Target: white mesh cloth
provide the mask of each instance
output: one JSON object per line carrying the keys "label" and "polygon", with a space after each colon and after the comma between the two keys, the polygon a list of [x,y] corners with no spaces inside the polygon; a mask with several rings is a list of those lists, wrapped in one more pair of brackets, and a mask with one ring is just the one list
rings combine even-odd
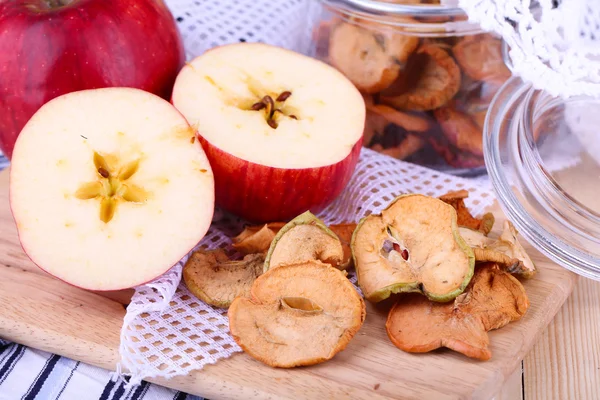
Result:
{"label": "white mesh cloth", "polygon": [[[121,361],[117,369],[116,377],[128,377],[129,385],[136,385],[143,379],[158,377],[169,378],[196,370],[241,351],[229,334],[226,311],[209,306],[189,293],[181,281],[181,272],[187,256],[167,273],[153,282],[136,288],[122,326],[120,350]],[[203,0],[166,0],[179,25],[183,37],[188,60],[215,46],[242,41],[262,41],[305,53],[310,51],[310,27],[315,16],[310,3],[317,0],[284,0],[276,1],[254,0],[223,1]],[[349,185],[339,198],[319,215],[326,223],[356,221],[369,213],[378,212],[399,194],[415,192],[438,196],[450,190],[466,189],[471,193],[466,203],[476,215],[493,203],[493,197],[489,184],[448,175],[393,159],[364,148],[356,171]],[[217,210],[210,230],[198,247],[213,249],[228,246],[231,238],[243,229],[243,221]]]}
{"label": "white mesh cloth", "polygon": [[477,23],[485,30],[495,32],[501,36],[510,48],[509,53],[513,73],[532,85],[537,89],[542,89],[554,96],[567,97],[578,95],[587,95],[600,98],[600,0],[458,0],[459,6],[465,10],[469,16],[470,21]]}
{"label": "white mesh cloth", "polygon": [[[214,308],[196,298],[180,283],[182,267],[187,257],[155,282],[138,287],[128,308],[121,334],[120,354],[122,366],[131,375],[129,385],[137,384],[142,379],[160,376],[168,378],[178,375],[183,375],[241,351],[229,334],[226,310]],[[336,201],[318,215],[326,223],[356,222],[365,215],[378,212],[397,196],[404,193],[422,193],[433,196],[438,196],[451,190],[467,189],[470,193],[466,203],[477,216],[494,201],[492,193],[471,180],[452,176],[384,156],[369,149],[363,149],[356,171],[348,186]],[[243,230],[243,221],[217,211],[211,228],[199,247],[213,249],[229,245],[231,237]]]}

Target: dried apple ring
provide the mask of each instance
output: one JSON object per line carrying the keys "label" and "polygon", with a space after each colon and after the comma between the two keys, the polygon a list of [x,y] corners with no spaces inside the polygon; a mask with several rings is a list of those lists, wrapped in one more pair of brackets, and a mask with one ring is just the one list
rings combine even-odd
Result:
{"label": "dried apple ring", "polygon": [[344,252],[342,244],[338,236],[313,214],[307,211],[292,220],[279,230],[269,246],[264,265],[264,271],[285,265],[312,260],[317,260],[339,269],[344,269],[348,266],[344,262]]}
{"label": "dried apple ring", "polygon": [[258,226],[251,226],[247,227],[238,235],[232,239],[232,247],[236,250],[244,254],[265,253],[268,249],[277,232],[286,224],[281,222],[277,223],[270,223]]}
{"label": "dried apple ring", "polygon": [[454,46],[452,50],[455,58],[465,74],[474,80],[483,81],[488,81],[503,82],[509,78],[511,74],[504,61],[502,53],[502,41],[489,35],[478,35],[480,36],[467,37],[463,39]]}
{"label": "dried apple ring", "polygon": [[406,71],[399,81],[395,83],[393,89],[382,93],[380,98],[382,102],[398,109],[418,111],[432,110],[441,107],[456,95],[461,85],[461,72],[456,63],[450,55],[438,45],[430,44],[424,44],[408,60]]}
{"label": "dried apple ring", "polygon": [[263,272],[264,254],[253,254],[245,256],[243,260],[235,261],[230,260],[222,249],[213,251],[205,251],[199,250],[193,253],[186,263],[183,270],[183,279],[189,291],[205,303],[221,308],[228,308],[235,297],[248,294],[254,280]]}
{"label": "dried apple ring", "polygon": [[248,355],[272,367],[287,368],[317,364],[330,359],[345,348],[361,327],[365,319],[366,310],[364,301],[343,272],[317,261],[310,261],[302,263],[283,266],[269,270],[255,281],[252,287],[250,296],[236,298],[228,311],[230,330],[235,341]]}
{"label": "dried apple ring", "polygon": [[482,130],[473,120],[470,116],[457,110],[450,106],[444,106],[432,112],[441,128],[444,135],[450,143],[461,151],[468,152],[476,156],[483,157],[483,149]]}
{"label": "dried apple ring", "polygon": [[382,136],[387,126],[390,124],[385,117],[382,116],[367,109],[364,132],[363,133],[363,145],[372,148],[373,143],[378,141],[378,138]]}
{"label": "dried apple ring", "polygon": [[393,157],[397,159],[403,160],[409,157],[418,151],[422,149],[425,144],[425,140],[417,135],[407,134],[401,142],[401,143],[394,147],[386,149],[382,149],[380,152],[383,154]]}
{"label": "dried apple ring", "polygon": [[494,264],[486,264],[477,270],[467,290],[450,303],[433,303],[422,297],[416,296],[397,303],[390,311],[386,324],[387,334],[394,345],[404,351],[414,353],[423,353],[446,347],[469,357],[481,360],[489,360],[492,355],[489,349],[489,340],[488,331],[501,328],[509,323],[520,319],[529,309],[529,301],[524,288],[520,282]]}
{"label": "dried apple ring", "polygon": [[399,126],[410,132],[424,132],[430,129],[431,126],[428,120],[424,118],[397,110],[384,104],[367,104],[367,110],[381,116],[391,123]]}
{"label": "dried apple ring", "polygon": [[456,209],[440,200],[420,194],[411,194],[398,197],[378,215],[372,214],[362,219],[355,230],[351,243],[358,282],[366,299],[372,302],[379,302],[389,297],[392,293],[413,292],[423,293],[432,300],[443,302],[450,301],[463,292],[472,277],[475,259],[472,250],[458,234]]}
{"label": "dried apple ring", "polygon": [[352,81],[357,88],[367,93],[376,93],[386,88],[396,80],[409,56],[418,46],[419,39],[413,36],[397,35],[388,35],[381,33],[377,33],[350,23],[342,23],[334,28],[330,37],[329,52],[329,59],[332,64]]}
{"label": "dried apple ring", "polygon": [[535,265],[518,239],[518,232],[511,222],[505,221],[503,227],[503,232],[497,239],[493,239],[486,236],[480,231],[478,231],[464,227],[459,228],[461,235],[473,250],[477,262],[495,262],[502,266],[507,272],[527,278],[533,277],[537,272]]}

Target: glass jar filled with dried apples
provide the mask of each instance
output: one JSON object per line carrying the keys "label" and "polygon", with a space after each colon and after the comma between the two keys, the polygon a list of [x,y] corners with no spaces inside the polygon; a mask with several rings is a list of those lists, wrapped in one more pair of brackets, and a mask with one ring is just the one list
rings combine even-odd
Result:
{"label": "glass jar filled with dried apples", "polygon": [[335,67],[350,79],[364,95],[367,109],[367,117],[364,135],[364,146],[399,159],[460,175],[474,175],[485,173],[482,133],[487,109],[494,95],[511,74],[504,61],[502,40],[472,24],[461,9],[439,4],[439,0],[396,0],[382,1],[360,0],[315,0],[313,4],[319,17],[313,32],[313,55]]}

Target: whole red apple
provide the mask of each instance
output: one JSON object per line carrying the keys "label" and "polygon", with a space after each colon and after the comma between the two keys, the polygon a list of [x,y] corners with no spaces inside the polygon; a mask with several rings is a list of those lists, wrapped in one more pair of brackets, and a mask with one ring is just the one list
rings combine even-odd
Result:
{"label": "whole red apple", "polygon": [[185,56],[181,38],[172,14],[161,0],[2,0],[0,5],[0,148],[10,159],[16,138],[25,124],[40,107],[50,100],[68,92],[105,87],[133,87],[153,93],[167,99],[170,95],[174,81],[185,60]]}

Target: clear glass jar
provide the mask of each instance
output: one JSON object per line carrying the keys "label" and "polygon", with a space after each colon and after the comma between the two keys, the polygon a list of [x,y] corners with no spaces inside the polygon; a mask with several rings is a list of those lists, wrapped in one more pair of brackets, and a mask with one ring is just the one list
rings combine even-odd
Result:
{"label": "clear glass jar", "polygon": [[580,275],[600,281],[600,168],[600,137],[598,131],[600,124],[600,100],[583,97],[565,99],[553,97],[524,83],[521,79],[513,77],[500,89],[490,107],[484,126],[484,150],[486,165],[500,205],[507,217],[530,243],[547,256],[564,267]]}
{"label": "clear glass jar", "polygon": [[365,0],[314,0],[312,15],[318,15],[313,34],[313,56],[334,66],[348,77],[366,97],[367,117],[364,139],[364,146],[400,159],[458,175],[469,176],[485,173],[482,138],[483,121],[490,102],[499,88],[512,75],[504,62],[502,41],[469,22],[467,16],[461,9],[431,4],[432,0],[411,0],[390,2]]}

